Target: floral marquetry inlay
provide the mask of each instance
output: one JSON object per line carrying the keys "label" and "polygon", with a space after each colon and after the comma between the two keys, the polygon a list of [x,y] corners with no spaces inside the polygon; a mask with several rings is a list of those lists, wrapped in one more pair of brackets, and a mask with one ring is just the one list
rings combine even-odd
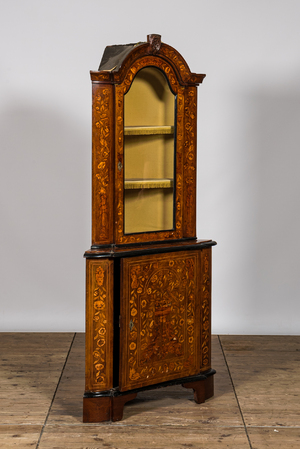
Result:
{"label": "floral marquetry inlay", "polygon": [[185,111],[184,115],[185,119],[185,131],[184,152],[185,156],[184,161],[185,195],[186,200],[185,204],[184,233],[184,237],[195,237],[196,233],[196,194],[195,196],[196,188],[196,133],[197,105],[196,88],[190,87],[186,92],[185,107]]}
{"label": "floral marquetry inlay", "polygon": [[129,303],[123,303],[125,321],[121,329],[121,342],[124,346],[121,351],[125,356],[122,369],[121,389],[125,390],[164,381],[195,374],[200,371],[199,348],[199,327],[200,313],[198,289],[197,283],[198,257],[197,252],[182,252],[178,254],[163,254],[159,256],[145,256],[139,259],[130,258],[123,261],[124,276],[127,280],[127,290],[124,294],[124,298],[130,296]]}
{"label": "floral marquetry inlay", "polygon": [[203,371],[210,368],[211,360],[211,326],[210,319],[211,297],[211,249],[204,249],[202,252],[202,266],[201,270],[202,282],[202,289],[201,316],[202,314],[201,325],[202,332],[201,339],[201,366]]}
{"label": "floral marquetry inlay", "polygon": [[97,261],[93,260],[87,260],[88,297],[87,312],[90,316],[88,321],[90,328],[86,330],[90,335],[90,342],[91,346],[89,354],[91,358],[90,364],[91,368],[90,377],[87,381],[90,390],[104,390],[112,387],[112,346],[111,348],[112,332],[111,326],[112,318],[112,298],[110,297],[112,286],[112,261],[108,260]]}
{"label": "floral marquetry inlay", "polygon": [[112,87],[109,85],[96,85],[93,86],[93,183],[93,244],[110,243],[112,240],[112,234],[110,225],[112,203],[112,187],[110,177],[110,172],[112,169],[112,144],[113,140],[112,123],[112,111],[113,107],[111,103]]}

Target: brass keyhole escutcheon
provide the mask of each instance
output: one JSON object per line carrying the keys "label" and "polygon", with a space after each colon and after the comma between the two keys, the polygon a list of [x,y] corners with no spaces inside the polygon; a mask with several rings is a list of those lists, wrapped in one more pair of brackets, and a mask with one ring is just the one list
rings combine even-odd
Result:
{"label": "brass keyhole escutcheon", "polygon": [[134,326],[133,320],[131,319],[129,324],[130,330],[131,332]]}

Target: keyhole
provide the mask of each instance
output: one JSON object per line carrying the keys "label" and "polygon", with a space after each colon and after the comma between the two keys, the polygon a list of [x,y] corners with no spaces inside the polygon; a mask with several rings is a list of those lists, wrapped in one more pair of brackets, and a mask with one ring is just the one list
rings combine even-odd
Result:
{"label": "keyhole", "polygon": [[131,332],[134,326],[133,320],[131,319],[129,324],[130,330]]}

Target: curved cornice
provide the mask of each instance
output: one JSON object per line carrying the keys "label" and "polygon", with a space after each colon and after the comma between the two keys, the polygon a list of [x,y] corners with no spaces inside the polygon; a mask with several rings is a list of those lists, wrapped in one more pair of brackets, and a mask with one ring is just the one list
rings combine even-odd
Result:
{"label": "curved cornice", "polygon": [[92,81],[96,82],[118,84],[122,82],[131,66],[135,62],[139,59],[149,55],[153,57],[162,59],[169,63],[173,68],[181,85],[196,85],[201,84],[205,76],[204,74],[200,74],[192,73],[186,61],[176,49],[166,44],[162,43],[158,46],[155,47],[148,43],[139,44],[134,47],[130,53],[125,56],[123,60],[120,61],[116,70],[112,69],[113,70],[92,71],[90,72]]}

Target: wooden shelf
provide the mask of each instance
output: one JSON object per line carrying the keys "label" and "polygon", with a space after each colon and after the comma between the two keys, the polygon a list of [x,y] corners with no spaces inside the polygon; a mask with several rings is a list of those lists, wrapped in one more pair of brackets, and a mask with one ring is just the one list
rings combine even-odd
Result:
{"label": "wooden shelf", "polygon": [[124,132],[125,136],[144,135],[173,135],[174,133],[174,126],[126,126],[128,127],[124,127]]}
{"label": "wooden shelf", "polygon": [[125,179],[124,186],[125,190],[142,189],[156,189],[161,188],[165,189],[174,187],[173,186],[173,179],[165,178],[161,178],[163,179]]}

